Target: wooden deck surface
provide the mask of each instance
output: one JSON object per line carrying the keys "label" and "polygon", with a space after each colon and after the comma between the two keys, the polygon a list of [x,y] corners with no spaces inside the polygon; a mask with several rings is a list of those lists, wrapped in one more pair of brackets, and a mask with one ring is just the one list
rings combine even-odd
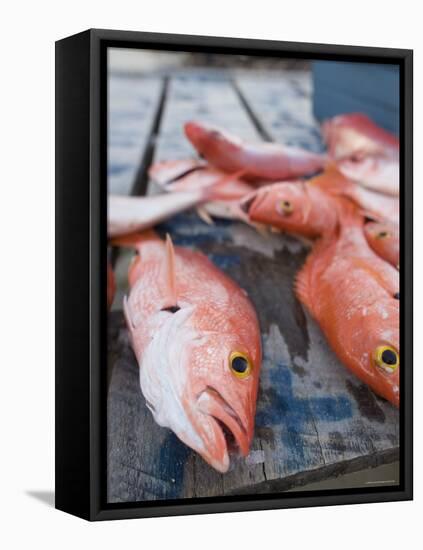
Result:
{"label": "wooden deck surface", "polygon": [[[160,233],[169,232],[175,244],[199,249],[247,291],[258,313],[262,334],[264,356],[257,407],[255,436],[249,457],[234,461],[228,474],[217,473],[167,429],[157,426],[147,408],[139,387],[138,366],[131,350],[121,310],[122,298],[127,289],[126,276],[130,253],[119,250],[115,266],[118,282],[118,290],[109,321],[108,468],[108,501],[115,502],[255,493],[286,490],[311,482],[397,460],[399,444],[398,412],[388,403],[378,398],[341,365],[328,346],[318,326],[306,313],[292,292],[294,276],[306,258],[307,250],[301,242],[289,236],[273,235],[265,238],[245,224],[223,221],[208,227],[193,211],[177,216],[157,228]],[[223,126],[246,139],[282,141],[317,151],[323,149],[311,107],[311,83],[309,72],[284,72],[276,78],[246,75],[221,79],[200,72],[174,75],[170,78],[143,78],[112,76],[110,87],[109,189],[113,192],[132,193],[155,192],[146,174],[151,161],[193,156],[194,152],[183,135],[183,122],[199,118]]]}

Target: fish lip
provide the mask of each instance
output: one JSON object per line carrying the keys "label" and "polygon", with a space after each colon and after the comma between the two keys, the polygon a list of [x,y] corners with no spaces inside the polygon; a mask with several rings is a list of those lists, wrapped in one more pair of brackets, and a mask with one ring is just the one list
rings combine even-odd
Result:
{"label": "fish lip", "polygon": [[203,393],[211,393],[221,401],[223,406],[225,410],[237,423],[243,432],[247,435],[247,430],[243,424],[239,416],[233,408],[222,395],[217,389],[211,386],[207,386]]}
{"label": "fish lip", "polygon": [[254,201],[255,201],[256,195],[256,194],[253,195],[248,197],[240,202],[240,208],[245,214],[249,215],[249,212]]}
{"label": "fish lip", "polygon": [[[242,455],[247,456],[249,449],[249,441],[248,432],[238,414],[217,389],[211,386],[207,386],[199,395],[197,400],[200,404],[200,409],[202,413],[212,417],[222,431],[225,439],[227,452],[234,451],[230,446],[230,437],[232,437],[238,449]],[[219,411],[213,410],[206,406],[201,407],[201,401],[205,396],[211,398],[213,404],[219,406]]]}
{"label": "fish lip", "polygon": [[243,199],[240,203],[240,207],[243,212],[249,216],[253,213],[252,210],[256,210],[265,199],[269,191],[256,191]]}

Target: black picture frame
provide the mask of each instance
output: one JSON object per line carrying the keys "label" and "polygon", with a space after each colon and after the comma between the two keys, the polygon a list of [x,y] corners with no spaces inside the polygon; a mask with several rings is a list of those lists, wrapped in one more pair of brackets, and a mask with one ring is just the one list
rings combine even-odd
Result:
{"label": "black picture frame", "polygon": [[[56,42],[56,435],[56,508],[88,520],[98,520],[300,507],[408,500],[412,498],[413,395],[412,390],[412,301],[413,297],[412,258],[413,74],[413,50],[162,34],[92,29]],[[107,119],[106,51],[108,47],[141,48],[226,53],[326,60],[355,61],[398,64],[400,68],[401,250],[401,336],[402,362],[406,367],[401,370],[400,483],[399,487],[381,487],[279,494],[116,504],[107,504],[105,500],[105,374],[107,314],[106,297]]]}

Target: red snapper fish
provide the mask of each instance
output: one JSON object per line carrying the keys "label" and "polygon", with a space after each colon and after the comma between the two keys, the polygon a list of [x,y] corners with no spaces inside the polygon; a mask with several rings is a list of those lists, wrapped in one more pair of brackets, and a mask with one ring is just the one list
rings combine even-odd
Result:
{"label": "red snapper fish", "polygon": [[325,172],[309,181],[318,186],[334,196],[342,196],[347,198],[354,202],[362,211],[367,217],[376,219],[374,221],[386,221],[398,225],[399,223],[399,198],[395,196],[391,196],[376,192],[358,185],[343,175],[335,165],[328,165]]}
{"label": "red snapper fish", "polygon": [[399,274],[397,270],[376,255],[369,247],[363,233],[363,217],[344,213],[338,234],[336,232],[318,241],[297,277],[296,294],[319,324],[329,343],[343,364],[376,393],[398,407],[400,398]]}
{"label": "red snapper fish", "polygon": [[327,197],[322,189],[309,183],[284,183],[270,185],[260,189],[243,203],[244,210],[252,221],[270,225],[284,231],[312,238],[321,237],[314,245],[312,251],[297,278],[296,291],[299,298],[319,324],[332,348],[344,364],[379,395],[399,406],[399,273],[389,263],[375,254],[367,242],[363,229],[364,218],[351,201],[342,197]]}
{"label": "red snapper fish", "polygon": [[324,121],[321,127],[321,131],[328,148],[330,156],[335,159],[369,156],[370,155],[378,155],[397,158],[399,154],[399,141],[396,136],[375,124],[367,115],[360,113],[350,113],[348,114],[338,115],[331,119]]}
{"label": "red snapper fish", "polygon": [[272,143],[247,143],[219,128],[202,123],[192,121],[185,124],[185,134],[196,150],[213,166],[228,173],[235,173],[243,170],[243,179],[259,182],[264,181],[276,181],[304,176],[321,170],[327,161],[325,156],[314,153],[298,148]]}
{"label": "red snapper fish", "polygon": [[158,425],[170,428],[181,440],[204,458],[214,468],[223,474],[230,466],[230,451],[237,450],[244,456],[248,454],[253,435],[255,411],[261,360],[261,339],[256,313],[245,292],[208,260],[202,253],[179,247],[174,248],[168,236],[165,243],[150,231],[145,234],[117,239],[120,245],[133,245],[138,253],[130,268],[129,274],[130,292],[124,303],[124,312],[133,347],[140,369],[140,385],[148,407]]}

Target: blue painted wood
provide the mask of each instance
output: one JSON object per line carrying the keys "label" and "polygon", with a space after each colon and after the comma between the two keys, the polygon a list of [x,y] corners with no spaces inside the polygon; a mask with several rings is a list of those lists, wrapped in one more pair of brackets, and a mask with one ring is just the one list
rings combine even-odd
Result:
{"label": "blue painted wood", "polygon": [[353,112],[364,112],[378,124],[388,130],[398,134],[399,130],[399,67],[395,65],[380,65],[360,63],[325,61],[317,61],[312,63],[313,85],[314,92],[313,99],[313,112],[317,119],[321,121],[339,114]]}

